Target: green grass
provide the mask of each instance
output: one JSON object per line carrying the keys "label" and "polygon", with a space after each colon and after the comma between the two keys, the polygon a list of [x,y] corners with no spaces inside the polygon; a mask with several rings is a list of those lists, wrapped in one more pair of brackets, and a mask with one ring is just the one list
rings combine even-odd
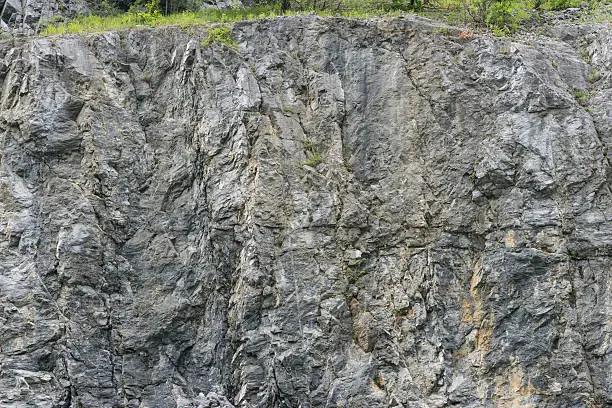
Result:
{"label": "green grass", "polygon": [[195,12],[185,12],[168,15],[164,15],[157,13],[128,13],[112,16],[102,17],[93,15],[89,16],[78,17],[72,21],[48,25],[40,34],[44,36],[73,33],[73,34],[88,33],[94,33],[127,29],[148,26],[152,27],[161,26],[171,26],[186,27],[202,25],[210,23],[228,23],[245,20],[270,17],[276,17],[276,13],[273,8],[259,7],[252,8],[239,8],[223,10],[212,9]]}
{"label": "green grass", "polygon": [[[480,4],[490,4],[484,0],[431,0],[423,9],[408,11],[399,9],[393,10],[373,7],[385,2],[346,0],[346,8],[340,9],[287,11],[282,14],[278,5],[262,5],[248,8],[210,9],[165,15],[157,11],[136,11],[118,15],[102,17],[94,15],[78,17],[69,22],[57,22],[49,21],[42,24],[44,28],[39,35],[46,36],[61,34],[80,34],[122,30],[142,27],[175,26],[184,28],[215,23],[227,24],[240,21],[314,13],[320,16],[337,16],[351,18],[394,17],[411,12],[416,12],[427,17],[444,20],[451,24],[475,24],[481,26],[487,26],[498,35],[505,35],[517,30],[523,20],[531,13],[535,13],[535,3],[541,4],[541,9],[548,9],[573,4],[578,0],[508,0],[496,2],[486,12],[478,8]],[[611,7],[604,4],[602,0],[593,0],[592,5],[586,12],[582,20],[592,22],[610,21]],[[220,42],[227,46],[231,44]]]}
{"label": "green grass", "polygon": [[315,167],[323,161],[323,160],[319,153],[315,152],[311,154],[308,160],[303,163],[303,165],[309,166],[311,167]]}
{"label": "green grass", "polygon": [[158,13],[136,12],[104,17],[92,15],[78,17],[68,22],[50,23],[41,31],[40,36],[47,36],[65,34],[100,33],[100,32],[121,30],[142,27],[175,26],[184,28],[212,23],[231,23],[241,21],[307,14],[313,12],[321,16],[340,16],[352,18],[365,18],[381,16],[398,16],[403,13],[396,11],[372,10],[319,10],[289,11],[282,13],[277,7],[269,6],[259,6],[248,8],[231,8],[222,10],[214,9],[208,9],[195,12],[189,11],[168,15]]}
{"label": "green grass", "polygon": [[315,144],[311,139],[307,139],[302,142],[303,148],[306,154],[308,160],[303,163],[303,165],[307,165],[313,167],[315,167],[323,161],[321,154],[319,153]]}
{"label": "green grass", "polygon": [[612,4],[606,4],[601,0],[596,1],[589,2],[589,8],[583,12],[583,16],[581,17],[579,22],[584,23],[612,23]]}

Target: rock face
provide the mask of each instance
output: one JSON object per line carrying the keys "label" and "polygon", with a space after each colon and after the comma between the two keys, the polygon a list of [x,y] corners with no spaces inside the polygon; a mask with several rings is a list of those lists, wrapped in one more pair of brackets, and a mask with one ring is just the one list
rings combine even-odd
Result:
{"label": "rock face", "polygon": [[417,17],[388,20],[349,20],[306,16],[239,23],[232,27],[235,49],[216,41],[206,47],[207,28],[169,28],[0,42],[0,403],[1,407],[601,407],[612,402],[610,343],[612,209],[608,147],[612,143],[611,36],[608,26],[555,27],[557,40],[539,36],[523,40],[464,35]]}
{"label": "rock face", "polygon": [[87,14],[89,10],[88,0],[0,0],[0,33],[7,31],[30,35],[36,32],[36,28],[42,23],[55,17],[64,16],[73,16],[79,14]]}

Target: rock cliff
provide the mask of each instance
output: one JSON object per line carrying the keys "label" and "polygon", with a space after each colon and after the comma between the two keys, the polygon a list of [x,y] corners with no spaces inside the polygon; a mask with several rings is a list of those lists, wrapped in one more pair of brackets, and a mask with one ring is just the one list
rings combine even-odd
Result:
{"label": "rock cliff", "polygon": [[612,142],[611,37],[609,25],[555,26],[547,36],[514,39],[467,35],[421,18],[357,20],[304,16],[235,23],[229,41],[208,43],[207,28],[159,28],[91,35],[8,40],[0,43],[0,406],[9,408],[34,407],[602,407],[612,402],[610,345],[612,209],[608,147]]}
{"label": "rock cliff", "polygon": [[89,4],[87,0],[4,0],[0,0],[0,35],[4,32],[16,32],[20,34],[32,34],[36,32],[40,24],[55,17],[72,16],[79,14],[87,14],[89,10]]}

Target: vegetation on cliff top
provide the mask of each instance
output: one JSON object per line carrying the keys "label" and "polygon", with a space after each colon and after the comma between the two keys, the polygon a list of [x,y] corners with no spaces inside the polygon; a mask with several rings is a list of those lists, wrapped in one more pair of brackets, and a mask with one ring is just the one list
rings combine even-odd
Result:
{"label": "vegetation on cliff top", "polygon": [[497,35],[509,34],[519,29],[524,21],[531,18],[538,18],[539,13],[549,10],[558,10],[580,6],[586,18],[597,16],[601,19],[610,20],[609,10],[602,12],[604,0],[406,0],[303,0],[259,1],[252,7],[217,9],[212,8],[196,10],[196,2],[192,0],[150,0],[147,4],[141,0],[104,0],[94,9],[98,14],[79,17],[71,21],[57,22],[48,22],[40,35],[49,35],[69,33],[86,33],[133,28],[141,26],[178,26],[185,27],[217,22],[228,23],[238,21],[308,13],[314,13],[325,16],[334,15],[359,18],[397,15],[407,12],[414,12],[430,17],[444,18],[451,23],[491,28]]}

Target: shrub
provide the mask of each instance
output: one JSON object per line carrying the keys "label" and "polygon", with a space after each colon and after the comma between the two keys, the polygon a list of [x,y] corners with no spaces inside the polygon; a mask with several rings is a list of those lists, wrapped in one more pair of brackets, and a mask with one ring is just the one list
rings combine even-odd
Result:
{"label": "shrub", "polygon": [[237,49],[238,45],[231,36],[231,32],[232,28],[228,25],[220,25],[208,29],[208,37],[202,42],[202,46],[206,47],[214,43],[217,43],[221,45],[229,48],[235,50]]}
{"label": "shrub", "polygon": [[487,11],[485,21],[488,26],[494,29],[500,29],[510,33],[514,32],[519,28],[522,21],[529,17],[528,13],[523,10],[524,3],[508,0],[499,0],[492,4]]}
{"label": "shrub", "polygon": [[152,24],[161,17],[159,0],[152,0],[142,6],[140,0],[137,0],[130,8],[125,18],[128,22],[133,22],[137,24]]}
{"label": "shrub", "polygon": [[464,0],[464,8],[471,20],[477,23],[485,24],[491,28],[496,35],[502,35],[514,32],[519,28],[521,22],[530,16],[525,10],[534,6],[526,3],[527,0]]}

